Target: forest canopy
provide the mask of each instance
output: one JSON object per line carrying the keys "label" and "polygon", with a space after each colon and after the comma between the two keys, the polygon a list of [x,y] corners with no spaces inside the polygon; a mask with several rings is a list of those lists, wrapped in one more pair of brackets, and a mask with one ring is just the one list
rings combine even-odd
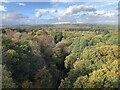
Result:
{"label": "forest canopy", "polygon": [[[118,67],[119,67],[118,60],[119,60],[118,41],[118,31],[114,25],[113,26],[109,25],[89,25],[85,24],[87,25],[74,25],[73,24],[71,28],[62,28],[62,24],[58,27],[53,25],[41,27],[8,27],[2,28],[2,46],[0,46],[0,49],[2,49],[2,72],[3,70],[2,77],[2,87],[5,88],[72,88],[70,89],[77,88],[118,88],[120,82],[119,77],[120,75]],[[83,28],[85,27],[89,27],[90,28],[85,29]],[[80,27],[76,29],[75,27]],[[71,25],[67,25],[67,27],[69,26]]]}

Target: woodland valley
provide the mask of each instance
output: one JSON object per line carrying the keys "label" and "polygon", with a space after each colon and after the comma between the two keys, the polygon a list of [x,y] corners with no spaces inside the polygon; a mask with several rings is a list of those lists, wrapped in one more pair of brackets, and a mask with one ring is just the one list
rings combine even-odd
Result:
{"label": "woodland valley", "polygon": [[5,88],[54,88],[58,89],[62,88],[66,88],[66,90],[71,90],[75,88],[118,88],[120,80],[119,79],[120,74],[118,68],[119,64],[118,63],[119,58],[118,49],[118,34],[119,34],[117,25],[97,24],[62,24],[60,25],[47,25],[25,26],[5,26],[1,28],[2,32],[0,35],[2,40],[2,44],[0,48],[2,51],[2,63],[0,64],[0,68],[2,68],[2,87]]}

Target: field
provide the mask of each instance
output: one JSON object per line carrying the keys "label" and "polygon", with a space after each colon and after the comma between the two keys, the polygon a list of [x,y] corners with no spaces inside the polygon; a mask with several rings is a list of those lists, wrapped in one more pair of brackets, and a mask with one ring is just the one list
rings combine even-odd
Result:
{"label": "field", "polygon": [[118,88],[119,79],[120,73],[118,73],[118,58],[119,60],[118,51],[118,30],[117,25],[112,25],[90,24],[64,24],[62,25],[52,25],[22,26],[6,27],[2,28],[2,47],[1,45],[2,52],[2,56],[3,78],[3,83],[2,81],[3,88],[72,88],[70,89],[77,88]]}

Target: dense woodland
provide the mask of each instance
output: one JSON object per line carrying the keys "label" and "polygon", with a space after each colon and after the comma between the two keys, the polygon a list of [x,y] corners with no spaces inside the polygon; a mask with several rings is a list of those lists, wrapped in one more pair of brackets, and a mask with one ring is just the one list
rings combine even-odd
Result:
{"label": "dense woodland", "polygon": [[79,88],[118,88],[119,79],[120,73],[118,73],[118,58],[119,60],[118,51],[118,31],[116,26],[114,25],[49,25],[47,26],[30,26],[6,27],[2,28],[2,46],[0,47],[2,50],[2,64],[1,66],[3,70],[2,84],[3,88],[64,88],[68,89]]}

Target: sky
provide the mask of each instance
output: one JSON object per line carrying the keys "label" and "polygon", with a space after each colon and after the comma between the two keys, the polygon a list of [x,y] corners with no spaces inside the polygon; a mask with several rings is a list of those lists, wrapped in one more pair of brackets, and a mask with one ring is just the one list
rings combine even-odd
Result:
{"label": "sky", "polygon": [[2,20],[2,25],[32,25],[49,24],[82,24],[86,23],[93,24],[117,24],[118,22],[118,2],[86,2],[88,1],[80,2],[76,2],[72,1],[70,2],[66,2],[69,0],[67,0],[64,2],[66,0],[62,0],[62,2],[60,2],[57,0],[52,0],[48,2],[13,2],[2,0],[3,1],[0,5],[0,13],[2,13],[2,15],[0,18],[1,22]]}

